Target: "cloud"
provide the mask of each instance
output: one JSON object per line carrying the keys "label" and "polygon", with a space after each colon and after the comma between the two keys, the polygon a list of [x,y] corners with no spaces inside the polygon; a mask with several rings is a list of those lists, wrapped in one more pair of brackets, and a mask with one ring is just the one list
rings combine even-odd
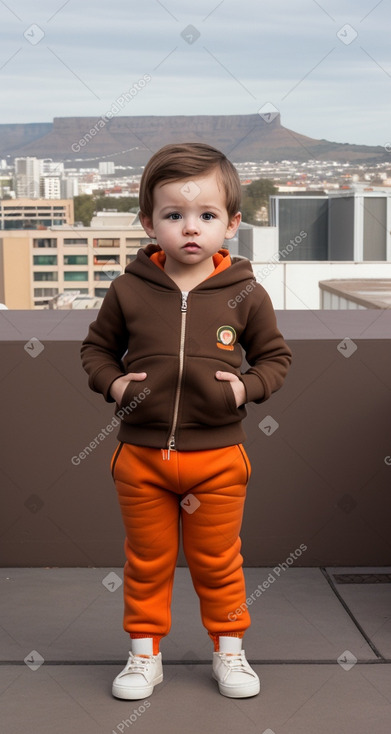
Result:
{"label": "cloud", "polygon": [[[359,143],[380,144],[389,137],[385,100],[389,98],[391,67],[391,51],[388,35],[388,3],[369,0],[358,0],[354,5],[346,0],[276,0],[273,4],[251,0],[241,0],[240,4],[231,0],[200,0],[192,7],[179,0],[144,0],[143,5],[121,0],[106,3],[87,0],[43,0],[37,5],[25,0],[9,0],[8,8],[0,3],[0,93],[7,104],[3,107],[3,122],[51,121],[54,116],[99,116],[119,94],[147,72],[154,77],[147,89],[134,100],[124,114],[247,114],[255,112],[266,101],[271,101],[281,110],[283,124],[307,135]],[[46,34],[34,46],[22,33],[34,23]],[[338,39],[337,32],[347,23],[359,34],[348,44]],[[193,25],[201,35],[193,44],[180,35],[187,25]]]}

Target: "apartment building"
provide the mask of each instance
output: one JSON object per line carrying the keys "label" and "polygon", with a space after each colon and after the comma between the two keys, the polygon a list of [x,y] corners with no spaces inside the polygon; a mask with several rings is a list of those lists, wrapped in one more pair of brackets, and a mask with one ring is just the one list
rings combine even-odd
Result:
{"label": "apartment building", "polygon": [[26,231],[18,230],[0,232],[0,301],[10,309],[38,309],[47,308],[50,299],[59,294],[77,290],[81,293],[103,298],[113,279],[123,272],[127,264],[135,258],[139,248],[150,241],[137,219],[134,225],[127,227],[104,227],[100,228],[63,226],[59,227],[49,227],[43,231],[31,230]]}
{"label": "apartment building", "polygon": [[73,225],[74,221],[74,212],[73,199],[57,199],[51,200],[47,199],[23,198],[15,199],[0,200],[0,230],[43,230],[48,227],[64,225]]}
{"label": "apartment building", "polygon": [[42,198],[47,199],[61,199],[61,177],[59,176],[46,175],[41,177],[40,182],[40,194]]}

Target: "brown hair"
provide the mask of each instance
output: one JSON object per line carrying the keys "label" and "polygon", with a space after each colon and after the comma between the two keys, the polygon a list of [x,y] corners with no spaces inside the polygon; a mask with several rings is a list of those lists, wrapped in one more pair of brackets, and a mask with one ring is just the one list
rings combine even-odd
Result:
{"label": "brown hair", "polygon": [[206,144],[200,143],[184,143],[182,144],[169,144],[163,147],[154,154],[148,162],[144,170],[140,184],[139,202],[140,210],[143,214],[151,218],[153,211],[153,192],[155,187],[162,182],[177,181],[205,174],[216,168],[226,193],[226,207],[230,219],[239,211],[241,199],[241,186],[239,176],[234,166],[222,152]]}

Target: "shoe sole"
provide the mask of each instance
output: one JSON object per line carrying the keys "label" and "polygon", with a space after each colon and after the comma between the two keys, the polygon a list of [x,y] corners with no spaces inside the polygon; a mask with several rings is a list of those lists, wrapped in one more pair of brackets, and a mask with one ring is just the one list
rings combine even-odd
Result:
{"label": "shoe sole", "polygon": [[214,673],[211,674],[218,684],[219,692],[223,695],[227,697],[234,698],[241,698],[252,697],[260,693],[260,681],[255,681],[251,685],[247,684],[245,689],[243,688],[228,687],[218,681],[218,679]]}
{"label": "shoe sole", "polygon": [[148,685],[131,689],[120,686],[112,685],[112,695],[116,698],[124,700],[136,700],[150,696],[153,692],[155,685],[157,685],[163,681],[163,674],[162,674],[156,678],[153,683]]}

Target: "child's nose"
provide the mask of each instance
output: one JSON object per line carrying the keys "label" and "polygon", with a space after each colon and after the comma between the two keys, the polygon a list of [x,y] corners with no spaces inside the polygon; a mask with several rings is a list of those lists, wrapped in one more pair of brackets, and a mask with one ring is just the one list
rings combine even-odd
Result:
{"label": "child's nose", "polygon": [[199,231],[199,223],[197,219],[195,218],[189,218],[184,221],[184,225],[183,229],[186,234],[195,233]]}

